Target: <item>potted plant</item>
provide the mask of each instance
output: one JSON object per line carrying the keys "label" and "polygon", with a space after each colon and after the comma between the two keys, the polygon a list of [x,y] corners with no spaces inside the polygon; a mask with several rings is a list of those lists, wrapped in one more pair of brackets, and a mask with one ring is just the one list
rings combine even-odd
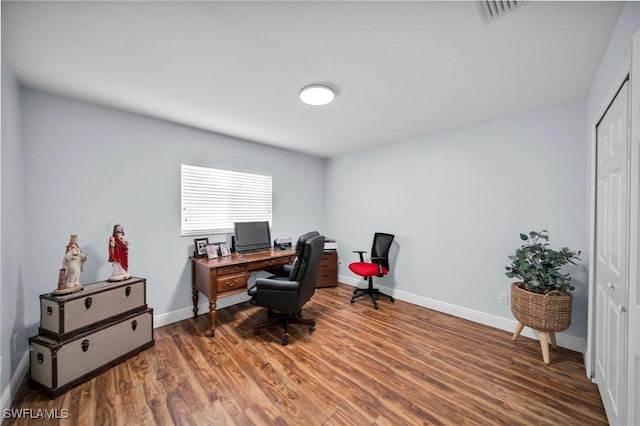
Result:
{"label": "potted plant", "polygon": [[[514,316],[518,321],[518,325],[513,337],[514,341],[525,325],[541,332],[550,332],[555,347],[555,333],[566,329],[571,325],[572,303],[572,295],[570,291],[575,289],[571,284],[570,274],[562,272],[561,268],[567,264],[576,265],[575,261],[579,259],[580,251],[573,251],[565,247],[559,250],[550,248],[548,231],[544,230],[539,232],[533,231],[528,234],[520,234],[520,239],[526,242],[509,258],[512,264],[506,267],[506,276],[510,278],[517,278],[521,280],[511,284],[511,309]],[[546,343],[546,333],[543,341],[543,333],[541,333],[541,344]],[[548,349],[544,361],[548,363]],[[542,352],[545,354],[545,345]]]}

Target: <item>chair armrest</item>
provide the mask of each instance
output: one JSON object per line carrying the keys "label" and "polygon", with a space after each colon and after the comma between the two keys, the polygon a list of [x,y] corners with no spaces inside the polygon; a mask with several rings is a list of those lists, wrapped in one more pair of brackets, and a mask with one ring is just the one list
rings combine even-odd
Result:
{"label": "chair armrest", "polygon": [[274,310],[278,310],[288,312],[293,312],[299,310],[297,303],[298,299],[298,292],[300,283],[295,281],[282,280],[267,278],[257,278],[254,286],[248,290],[248,294],[252,297],[251,303],[257,306],[262,306]]}
{"label": "chair armrest", "polygon": [[355,250],[354,249],[353,253],[357,253],[359,254],[360,262],[364,262],[364,259],[363,254],[366,253],[367,253],[367,251]]}
{"label": "chair armrest", "polygon": [[288,276],[287,277],[290,275],[293,268],[293,264],[286,264],[282,266],[284,267],[283,268],[284,276]]}
{"label": "chair armrest", "polygon": [[269,290],[288,291],[296,291],[299,287],[299,283],[295,281],[283,280],[267,278],[259,278],[255,280],[255,285],[258,290],[265,289]]}

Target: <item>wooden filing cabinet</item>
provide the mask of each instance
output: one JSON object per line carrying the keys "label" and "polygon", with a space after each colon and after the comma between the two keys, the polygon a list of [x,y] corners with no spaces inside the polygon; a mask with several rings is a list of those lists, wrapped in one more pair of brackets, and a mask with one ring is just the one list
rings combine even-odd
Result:
{"label": "wooden filing cabinet", "polygon": [[92,378],[141,351],[154,345],[153,328],[153,309],[146,307],[146,279],[133,277],[127,280],[119,282],[103,281],[85,285],[81,292],[60,296],[49,293],[40,296],[41,322],[38,335],[30,338],[30,370],[29,385],[54,398],[76,385]]}
{"label": "wooden filing cabinet", "polygon": [[320,266],[319,266],[316,278],[316,288],[331,287],[336,287],[338,282],[337,277],[338,270],[337,257],[337,251],[325,251],[322,256]]}

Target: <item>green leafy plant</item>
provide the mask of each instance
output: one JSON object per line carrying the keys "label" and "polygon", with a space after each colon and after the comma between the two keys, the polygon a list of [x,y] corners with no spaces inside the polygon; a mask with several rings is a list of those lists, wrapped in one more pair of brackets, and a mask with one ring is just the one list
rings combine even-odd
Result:
{"label": "green leafy plant", "polygon": [[567,273],[563,273],[559,270],[568,263],[576,265],[575,260],[579,260],[580,251],[573,251],[565,247],[558,251],[550,248],[548,231],[543,230],[539,232],[531,231],[528,235],[520,233],[520,239],[527,242],[515,251],[515,255],[508,256],[511,261],[511,265],[506,267],[506,276],[510,278],[518,278],[523,281],[525,289],[536,293],[545,294],[553,290],[567,291],[576,289],[571,285],[571,276]]}

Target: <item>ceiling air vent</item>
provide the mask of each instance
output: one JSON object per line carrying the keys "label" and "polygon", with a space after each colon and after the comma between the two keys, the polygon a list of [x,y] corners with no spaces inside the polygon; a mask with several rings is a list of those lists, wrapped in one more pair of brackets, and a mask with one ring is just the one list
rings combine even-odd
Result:
{"label": "ceiling air vent", "polygon": [[484,21],[487,22],[491,21],[510,12],[517,7],[523,4],[523,0],[494,1],[488,0],[477,1],[477,3]]}

